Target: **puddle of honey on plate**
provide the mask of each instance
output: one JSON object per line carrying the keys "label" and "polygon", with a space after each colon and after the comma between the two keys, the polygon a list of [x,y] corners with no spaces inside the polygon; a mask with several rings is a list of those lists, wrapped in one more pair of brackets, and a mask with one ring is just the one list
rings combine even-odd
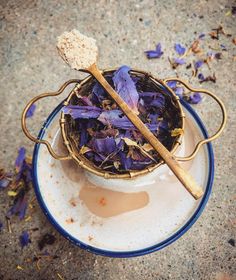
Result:
{"label": "puddle of honey on plate", "polygon": [[[105,188],[96,186],[88,181],[84,174],[84,172],[72,159],[67,161],[61,161],[62,168],[65,174],[71,181],[76,182],[82,186],[78,198],[74,198],[69,202],[75,206],[78,199],[80,199],[93,214],[100,217],[106,218],[118,215],[145,207],[149,201],[149,197],[148,193],[144,191],[132,193],[128,193],[109,190]],[[57,148],[58,152],[66,154],[66,149],[64,145],[62,140],[61,135],[58,135]]]}
{"label": "puddle of honey on plate", "polygon": [[99,187],[96,187],[88,182],[81,189],[79,197],[85,204],[92,213],[100,217],[106,218],[118,215],[127,212],[142,208],[146,206],[149,202],[149,198],[148,193],[144,191],[135,193],[127,193],[114,191]]}

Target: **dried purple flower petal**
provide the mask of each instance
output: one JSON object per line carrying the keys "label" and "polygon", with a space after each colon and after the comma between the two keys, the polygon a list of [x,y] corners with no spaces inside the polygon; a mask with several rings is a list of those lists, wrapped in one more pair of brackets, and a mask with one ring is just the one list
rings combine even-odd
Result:
{"label": "dried purple flower petal", "polygon": [[201,39],[203,39],[206,35],[203,33],[201,33],[198,38]]}
{"label": "dried purple flower petal", "polygon": [[22,168],[23,164],[25,160],[25,155],[26,151],[24,147],[21,147],[18,151],[18,155],[15,162],[15,167],[17,171],[20,171]]}
{"label": "dried purple flower petal", "polygon": [[174,91],[177,96],[182,97],[183,96],[184,88],[182,87],[177,87]]}
{"label": "dried purple flower petal", "polygon": [[168,60],[172,68],[172,69],[176,69],[179,65],[182,65],[186,63],[186,61],[182,58],[176,58],[172,59],[169,57],[168,56]]}
{"label": "dried purple flower petal", "polygon": [[126,66],[122,66],[115,72],[113,77],[112,79],[114,83],[115,88],[117,92],[120,96],[135,113],[138,114],[139,112],[137,107],[139,98],[139,94],[138,93],[134,82],[129,74],[130,68],[131,67]]}
{"label": "dried purple flower petal", "polygon": [[88,130],[87,131],[89,123],[92,120],[88,120],[90,121],[88,122],[83,120],[84,119],[81,119],[78,124],[78,129],[80,132],[79,142],[79,146],[80,148],[85,145],[87,144],[89,135]]}
{"label": "dried purple flower petal", "polygon": [[20,243],[22,248],[26,246],[30,243],[31,243],[31,241],[29,237],[29,233],[27,231],[23,231],[20,237],[19,236]]}
{"label": "dried purple flower petal", "polygon": [[26,179],[26,183],[28,183],[32,182],[32,166],[26,163],[25,167]]}
{"label": "dried purple flower petal", "polygon": [[181,98],[182,98],[184,92],[184,88],[182,87],[177,87],[177,81],[171,81],[166,84],[171,88],[172,88],[172,89],[175,93],[175,94]]}
{"label": "dried purple flower petal", "polygon": [[227,51],[227,49],[225,45],[221,44],[220,45],[220,46],[223,51]]}
{"label": "dried purple flower petal", "polygon": [[201,102],[202,98],[199,92],[197,92],[192,94],[186,98],[187,102],[191,104],[197,104]]}
{"label": "dried purple flower petal", "polygon": [[157,58],[161,57],[160,56],[155,50],[148,50],[150,51],[145,51],[146,55],[148,59]]}
{"label": "dried purple flower petal", "polygon": [[113,137],[105,137],[107,138],[102,138],[98,139],[94,138],[92,140],[92,147],[93,151],[94,151],[99,154],[106,155],[106,156],[111,154],[112,153],[116,151],[116,143]]}
{"label": "dried purple flower petal", "polygon": [[[0,168],[0,188],[3,187],[3,188],[7,187],[7,183],[9,183],[12,179],[14,174],[11,172],[5,172],[4,169]],[[6,181],[8,182],[5,182]]]}
{"label": "dried purple flower petal", "polygon": [[120,127],[120,125],[122,125],[126,126],[126,121],[128,126],[129,125],[129,123],[131,127],[132,125],[132,123],[130,122],[126,116],[124,116],[123,112],[117,109],[116,109],[114,110],[107,111],[107,110],[102,112],[98,118],[98,120],[104,124],[105,125],[111,126],[111,125],[116,127]]}
{"label": "dried purple flower petal", "polygon": [[148,59],[156,58],[160,58],[163,54],[163,51],[161,49],[161,43],[158,43],[156,47],[156,50],[153,50],[145,51],[145,53]]}
{"label": "dried purple flower petal", "polygon": [[200,60],[198,62],[197,60],[194,64],[194,67],[196,70],[200,68],[204,63],[204,61]]}
{"label": "dried purple flower petal", "polygon": [[90,99],[86,96],[81,96],[83,97],[78,98],[78,102],[82,104],[80,105],[87,106],[93,106],[93,105]]}
{"label": "dried purple flower petal", "polygon": [[161,43],[158,43],[156,46],[156,51],[159,55],[159,58],[162,54],[163,56],[163,51],[161,49]]}
{"label": "dried purple flower petal", "polygon": [[[102,112],[98,118],[98,120],[102,122],[105,125],[109,125],[118,128],[126,130],[132,129],[136,129],[132,123],[130,121],[120,110],[116,109],[115,110],[105,111]],[[155,131],[158,127],[157,125],[146,124],[146,125],[151,131]]]}
{"label": "dried purple flower petal", "polygon": [[178,65],[182,65],[186,63],[186,61],[182,58],[174,58],[174,63]]}
{"label": "dried purple flower petal", "polygon": [[174,47],[176,52],[180,55],[183,55],[185,53],[186,49],[182,46],[181,45],[176,43]]}
{"label": "dried purple flower petal", "polygon": [[27,118],[29,118],[33,116],[36,108],[36,105],[34,104],[32,104],[27,112],[26,117]]}
{"label": "dried purple flower petal", "polygon": [[98,131],[89,132],[89,133],[92,137],[99,138],[114,137],[114,138],[119,134],[119,130],[117,129],[111,128],[107,128],[109,129],[105,129]]}
{"label": "dried purple flower petal", "polygon": [[30,183],[32,181],[32,177],[31,174],[32,168],[31,164],[27,158],[26,160],[25,154],[25,150],[22,146],[19,150],[17,158],[15,162],[16,169],[16,173],[14,175],[9,173],[5,174],[3,178],[1,175],[2,180],[4,178],[9,180],[10,182],[11,180],[11,186],[14,191],[12,192],[14,195],[14,199],[13,204],[9,210],[7,211],[6,216],[9,220],[12,215],[18,215],[21,220],[24,219],[27,207],[27,200],[26,193],[29,189]]}
{"label": "dried purple flower petal", "polygon": [[161,109],[164,107],[165,103],[165,98],[163,94],[158,92],[141,92],[140,95],[144,102],[144,106],[155,107]]}
{"label": "dried purple flower petal", "polygon": [[0,232],[1,232],[3,228],[3,224],[0,220]]}
{"label": "dried purple flower petal", "polygon": [[27,204],[27,199],[25,196],[21,201],[18,208],[18,212],[20,220],[23,220],[25,218],[26,210],[28,205]]}
{"label": "dried purple flower petal", "polygon": [[6,178],[2,178],[1,180],[0,178],[0,189],[6,188],[9,184],[10,182],[11,181]]}
{"label": "dried purple flower petal", "polygon": [[177,81],[168,81],[167,84],[170,88],[175,88],[177,84]]}
{"label": "dried purple flower petal", "polygon": [[155,107],[157,109],[162,109],[164,107],[165,103],[165,98],[162,96],[158,97],[160,98],[156,98],[151,101],[148,105],[148,106],[153,107]]}
{"label": "dried purple flower petal", "polygon": [[159,116],[160,118],[160,114],[158,113],[152,113],[148,115],[148,119],[149,119],[151,124],[156,124],[158,121]]}
{"label": "dried purple flower petal", "polygon": [[13,174],[8,172],[7,174],[4,170],[5,169],[0,169],[0,189],[3,189],[7,187],[11,181],[13,176]]}
{"label": "dried purple flower petal", "polygon": [[104,99],[107,98],[107,95],[105,91],[101,85],[97,82],[96,82],[92,90],[92,95],[91,99],[93,103],[97,105],[101,104]]}
{"label": "dried purple flower petal", "polygon": [[99,108],[94,106],[83,106],[73,105],[69,105],[64,107],[63,106],[62,110],[64,113],[65,114],[70,114],[73,119],[77,119],[79,118],[84,119],[88,119],[93,118],[97,119],[100,114],[101,114],[102,110],[102,109]]}
{"label": "dried purple flower petal", "polygon": [[140,79],[141,78],[135,76],[133,77],[132,78],[132,79],[135,85],[137,84],[137,83]]}
{"label": "dried purple flower petal", "polygon": [[26,192],[22,189],[17,195],[15,198],[13,205],[8,211],[6,215],[7,218],[9,218],[14,215],[19,215],[20,220],[24,219],[27,207],[27,199],[25,193]]}
{"label": "dried purple flower petal", "polygon": [[125,170],[130,170],[132,165],[132,161],[131,157],[128,157],[125,152],[121,151],[118,154],[120,158],[122,168]]}
{"label": "dried purple flower petal", "polygon": [[201,73],[198,74],[198,79],[200,80],[204,80],[204,75]]}
{"label": "dried purple flower petal", "polygon": [[80,148],[87,144],[88,140],[88,134],[87,130],[86,125],[82,125],[84,126],[80,126],[79,132],[80,130],[79,142],[79,146]]}
{"label": "dried purple flower petal", "polygon": [[15,176],[15,180],[17,183],[20,182],[20,181],[22,178],[25,168],[25,160],[21,166],[20,170],[18,171],[17,172]]}
{"label": "dried purple flower petal", "polygon": [[161,96],[163,96],[163,94],[158,92],[140,92],[139,94],[141,98],[146,99],[146,98],[150,99],[150,101],[154,99],[159,98]]}
{"label": "dried purple flower petal", "polygon": [[32,174],[32,168],[31,164],[28,164],[24,158],[24,160],[19,170],[18,169],[15,177],[15,180],[18,184],[24,175],[25,176],[25,180],[26,182],[24,183],[30,183],[32,181],[32,177],[31,172]]}
{"label": "dried purple flower petal", "polygon": [[85,153],[84,154],[88,160],[89,159],[90,161],[94,161],[93,160],[94,153],[92,151],[88,151]]}

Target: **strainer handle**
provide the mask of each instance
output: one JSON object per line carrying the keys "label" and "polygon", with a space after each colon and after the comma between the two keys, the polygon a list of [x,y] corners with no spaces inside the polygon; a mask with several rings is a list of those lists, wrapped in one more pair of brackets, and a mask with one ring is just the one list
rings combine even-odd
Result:
{"label": "strainer handle", "polygon": [[71,156],[70,155],[64,156],[58,155],[53,149],[50,143],[46,140],[39,139],[33,136],[29,131],[26,125],[26,116],[29,109],[34,103],[43,98],[51,96],[55,96],[59,95],[64,91],[67,86],[74,83],[78,84],[81,81],[77,79],[73,79],[66,82],[60,87],[58,91],[46,93],[43,93],[35,97],[27,103],[27,104],[23,111],[21,119],[21,123],[23,131],[28,138],[32,141],[39,144],[45,144],[49,152],[55,159],[62,160],[66,160],[71,159]]}
{"label": "strainer handle", "polygon": [[223,103],[216,95],[209,91],[204,89],[195,89],[186,83],[188,82],[181,80],[183,79],[175,78],[168,78],[164,80],[163,81],[167,87],[171,90],[168,86],[167,83],[167,82],[171,81],[175,81],[179,82],[192,92],[198,92],[206,94],[213,98],[218,104],[221,110],[222,114],[222,119],[221,124],[216,133],[206,139],[204,139],[198,142],[194,150],[189,156],[183,157],[177,157],[175,158],[179,161],[187,161],[192,159],[195,157],[199,150],[202,145],[212,141],[219,137],[223,130],[226,124],[227,116],[226,110],[224,105]]}

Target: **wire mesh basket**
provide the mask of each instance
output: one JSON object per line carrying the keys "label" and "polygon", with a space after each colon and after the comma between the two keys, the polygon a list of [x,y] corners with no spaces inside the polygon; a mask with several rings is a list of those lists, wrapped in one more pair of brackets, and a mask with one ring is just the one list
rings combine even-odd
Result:
{"label": "wire mesh basket", "polygon": [[[79,97],[88,95],[91,91],[96,81],[92,76],[89,76],[81,81],[76,79],[67,81],[58,91],[49,93],[44,93],[32,99],[25,108],[22,115],[22,127],[24,132],[28,138],[37,143],[45,144],[53,157],[59,160],[64,160],[73,159],[81,167],[99,176],[106,178],[111,178],[126,179],[135,177],[149,173],[165,162],[158,156],[155,163],[149,165],[141,170],[125,170],[121,172],[115,172],[107,170],[97,165],[80,152],[78,145],[78,140],[80,136],[77,128],[78,120],[74,120],[71,116],[61,113],[60,124],[63,141],[68,151],[68,156],[62,156],[55,153],[50,143],[45,140],[39,140],[30,134],[26,126],[26,115],[28,110],[33,103],[42,98],[50,96],[55,96],[61,94],[67,86],[74,83],[75,86],[63,103],[65,106],[70,105],[77,105]],[[199,92],[204,93],[212,97],[220,106],[223,115],[222,122],[217,132],[212,136],[199,142],[192,154],[186,157],[176,159],[183,161],[190,160],[195,156],[202,145],[211,141],[218,137],[223,130],[226,120],[226,112],[223,104],[219,98],[209,91],[201,89],[201,90],[192,88],[185,82],[177,78],[161,80],[154,78],[150,73],[134,69],[129,72],[132,78],[137,80],[136,85],[138,91],[154,91],[159,92],[164,95],[167,103],[165,115],[168,120],[170,129],[180,128],[184,131],[185,116],[178,96],[168,87],[167,82],[172,80],[179,82],[192,92]],[[162,143],[174,156],[174,152],[181,143],[181,139],[182,135],[173,136],[169,135],[166,139],[162,139]],[[116,69],[110,69],[101,72],[108,81]]]}

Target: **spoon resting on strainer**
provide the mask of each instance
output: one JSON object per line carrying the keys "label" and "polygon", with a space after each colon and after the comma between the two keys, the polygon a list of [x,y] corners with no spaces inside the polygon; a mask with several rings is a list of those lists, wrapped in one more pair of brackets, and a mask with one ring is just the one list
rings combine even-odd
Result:
{"label": "spoon resting on strainer", "polygon": [[133,112],[124,100],[120,96],[110,85],[103,76],[99,70],[96,63],[98,55],[98,49],[95,40],[84,35],[75,29],[70,32],[66,32],[59,36],[57,46],[59,53],[64,60],[70,65],[72,69],[88,72],[96,79],[111,97],[136,128],[141,132],[144,137],[156,151],[183,185],[195,199],[199,199],[203,194],[202,188],[197,184],[192,176],[188,172],[183,169],[173,155],[168,150],[153,134],[141,120],[135,112]]}

